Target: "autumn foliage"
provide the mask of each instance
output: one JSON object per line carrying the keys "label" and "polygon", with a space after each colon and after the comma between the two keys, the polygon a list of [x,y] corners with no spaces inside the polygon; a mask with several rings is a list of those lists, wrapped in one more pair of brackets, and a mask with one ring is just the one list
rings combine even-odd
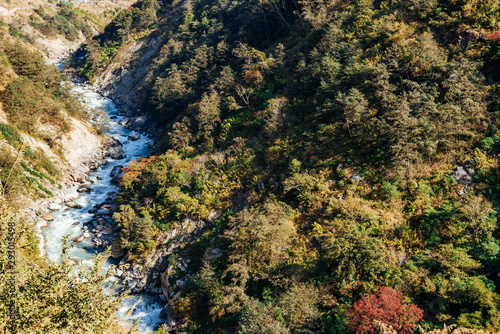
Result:
{"label": "autumn foliage", "polygon": [[411,333],[417,322],[423,318],[423,310],[413,304],[403,304],[403,294],[395,289],[388,287],[381,287],[377,293],[368,295],[355,303],[349,314],[350,320],[350,329],[358,333],[374,332],[377,327],[377,321],[385,325],[390,326],[399,333]]}
{"label": "autumn foliage", "polygon": [[498,30],[486,36],[488,38],[495,42],[500,42],[500,30]]}

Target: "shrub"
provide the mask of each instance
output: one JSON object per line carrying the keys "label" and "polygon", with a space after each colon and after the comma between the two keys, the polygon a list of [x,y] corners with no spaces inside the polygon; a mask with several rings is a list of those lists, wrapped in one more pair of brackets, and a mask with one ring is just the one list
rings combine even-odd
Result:
{"label": "shrub", "polygon": [[3,136],[4,140],[5,138],[9,144],[15,147],[19,147],[20,144],[22,144],[22,139],[19,133],[15,127],[9,124],[5,123],[0,123],[0,131]]}

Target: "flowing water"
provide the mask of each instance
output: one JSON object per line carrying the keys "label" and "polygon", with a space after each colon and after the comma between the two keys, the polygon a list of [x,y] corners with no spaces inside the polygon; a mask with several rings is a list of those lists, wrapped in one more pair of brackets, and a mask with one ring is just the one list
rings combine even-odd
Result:
{"label": "flowing water", "polygon": [[[124,117],[120,115],[120,108],[110,100],[87,88],[75,85],[74,90],[83,96],[87,109],[100,108],[106,112],[110,118],[109,127],[105,132],[105,134],[118,140],[122,143],[126,158],[116,161],[108,157],[108,163],[94,171],[89,176],[94,183],[87,187],[91,188],[91,193],[82,193],[74,202],[80,205],[83,209],[76,209],[63,206],[63,208],[50,214],[54,219],[42,231],[46,239],[46,249],[48,258],[52,261],[58,260],[62,247],[62,237],[69,234],[71,239],[83,235],[83,224],[94,216],[87,212],[97,204],[101,204],[108,196],[110,192],[118,192],[117,186],[111,183],[110,173],[113,167],[120,165],[125,166],[130,160],[142,157],[148,153],[147,144],[150,140],[146,135],[141,133],[141,138],[136,141],[128,140],[127,136],[131,131],[117,123]],[[119,317],[124,321],[131,323],[138,319],[138,326],[141,332],[146,333],[156,329],[161,321],[160,315],[162,307],[149,296],[145,295],[135,295],[123,301],[118,313]],[[92,242],[88,238],[77,244],[69,251],[69,256],[78,260],[82,265],[91,264],[94,254]],[[135,305],[134,310],[130,309]]]}

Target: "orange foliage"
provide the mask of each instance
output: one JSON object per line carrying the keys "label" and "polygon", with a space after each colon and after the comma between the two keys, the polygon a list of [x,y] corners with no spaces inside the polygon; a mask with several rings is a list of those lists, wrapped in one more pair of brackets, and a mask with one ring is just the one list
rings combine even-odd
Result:
{"label": "orange foliage", "polygon": [[500,30],[498,30],[494,32],[485,36],[489,39],[490,39],[495,42],[500,42]]}

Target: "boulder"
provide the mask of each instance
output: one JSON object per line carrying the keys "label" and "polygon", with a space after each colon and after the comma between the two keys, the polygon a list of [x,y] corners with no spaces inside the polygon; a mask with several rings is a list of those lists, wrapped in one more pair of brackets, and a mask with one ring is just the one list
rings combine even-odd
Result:
{"label": "boulder", "polygon": [[86,187],[81,187],[83,188],[79,188],[77,191],[80,193],[90,193],[91,191],[91,189]]}
{"label": "boulder", "polygon": [[44,214],[42,218],[46,221],[52,221],[55,219],[48,214]]}
{"label": "boulder", "polygon": [[177,282],[175,284],[178,286],[176,287],[182,288],[186,285],[186,281],[184,280],[180,279],[175,281]]}
{"label": "boulder", "polygon": [[138,116],[140,117],[136,117],[127,127],[132,130],[139,131],[139,130],[143,130],[145,126],[147,121],[146,116]]}
{"label": "boulder", "polygon": [[49,210],[53,211],[57,211],[62,209],[62,206],[59,204],[54,203],[50,203],[48,209],[49,207]]}
{"label": "boulder", "polygon": [[110,177],[112,178],[117,175],[120,174],[121,174],[123,166],[124,165],[118,165],[114,167],[110,173]]}
{"label": "boulder", "polygon": [[67,202],[66,205],[68,207],[76,209],[81,209],[82,207],[82,206],[74,202]]}
{"label": "boulder", "polygon": [[139,140],[141,137],[142,136],[138,133],[134,131],[133,131],[128,135],[128,139],[132,140],[133,141]]}
{"label": "boulder", "polygon": [[210,222],[213,222],[214,221],[221,216],[221,213],[218,212],[214,210],[210,212],[208,218],[206,219]]}
{"label": "boulder", "polygon": [[116,175],[112,178],[111,183],[118,184],[120,181],[123,175],[123,173],[122,175],[121,173]]}
{"label": "boulder", "polygon": [[95,164],[96,164],[96,167],[101,167],[107,164],[108,162],[108,160],[106,159],[98,159]]}
{"label": "boulder", "polygon": [[356,173],[351,177],[351,181],[352,180],[356,182],[359,182],[364,180],[364,177],[360,176],[362,175],[358,173]]}
{"label": "boulder", "polygon": [[65,190],[64,193],[61,198],[63,202],[67,202],[72,201],[78,198],[79,196],[78,192],[77,191],[77,187],[72,187]]}
{"label": "boulder", "polygon": [[74,258],[70,256],[71,257],[68,257],[70,265],[75,266],[79,265],[80,261],[79,263],[79,260]]}
{"label": "boulder", "polygon": [[108,235],[106,234],[111,234],[113,233],[113,229],[109,227],[105,227],[104,229],[103,227],[102,233]]}
{"label": "boulder", "polygon": [[118,184],[122,178],[123,175],[122,170],[123,166],[119,165],[121,166],[117,166],[111,171],[110,176],[112,177],[111,182],[111,183]]}
{"label": "boulder", "polygon": [[108,153],[111,158],[115,160],[121,160],[126,158],[126,155],[122,148],[110,147],[112,148],[108,149]]}
{"label": "boulder", "polygon": [[117,260],[121,260],[125,254],[125,252],[124,250],[117,247],[113,244],[111,248],[111,257]]}
{"label": "boulder", "polygon": [[117,123],[121,126],[127,126],[128,122],[129,124],[129,119],[125,117],[126,118],[124,118]]}
{"label": "boulder", "polygon": [[453,175],[454,180],[458,183],[465,187],[470,187],[474,182],[474,177],[476,173],[476,172],[473,168],[466,165],[462,166],[459,166],[456,171]]}
{"label": "boulder", "polygon": [[89,182],[83,182],[78,186],[81,187],[86,187],[91,185],[95,182],[87,181]]}
{"label": "boulder", "polygon": [[110,146],[108,147],[121,148],[123,147],[122,143],[118,140],[114,138],[110,137],[107,138],[107,144]]}
{"label": "boulder", "polygon": [[82,235],[83,236],[76,237],[71,240],[75,243],[83,242],[82,241],[84,240],[84,236]]}

